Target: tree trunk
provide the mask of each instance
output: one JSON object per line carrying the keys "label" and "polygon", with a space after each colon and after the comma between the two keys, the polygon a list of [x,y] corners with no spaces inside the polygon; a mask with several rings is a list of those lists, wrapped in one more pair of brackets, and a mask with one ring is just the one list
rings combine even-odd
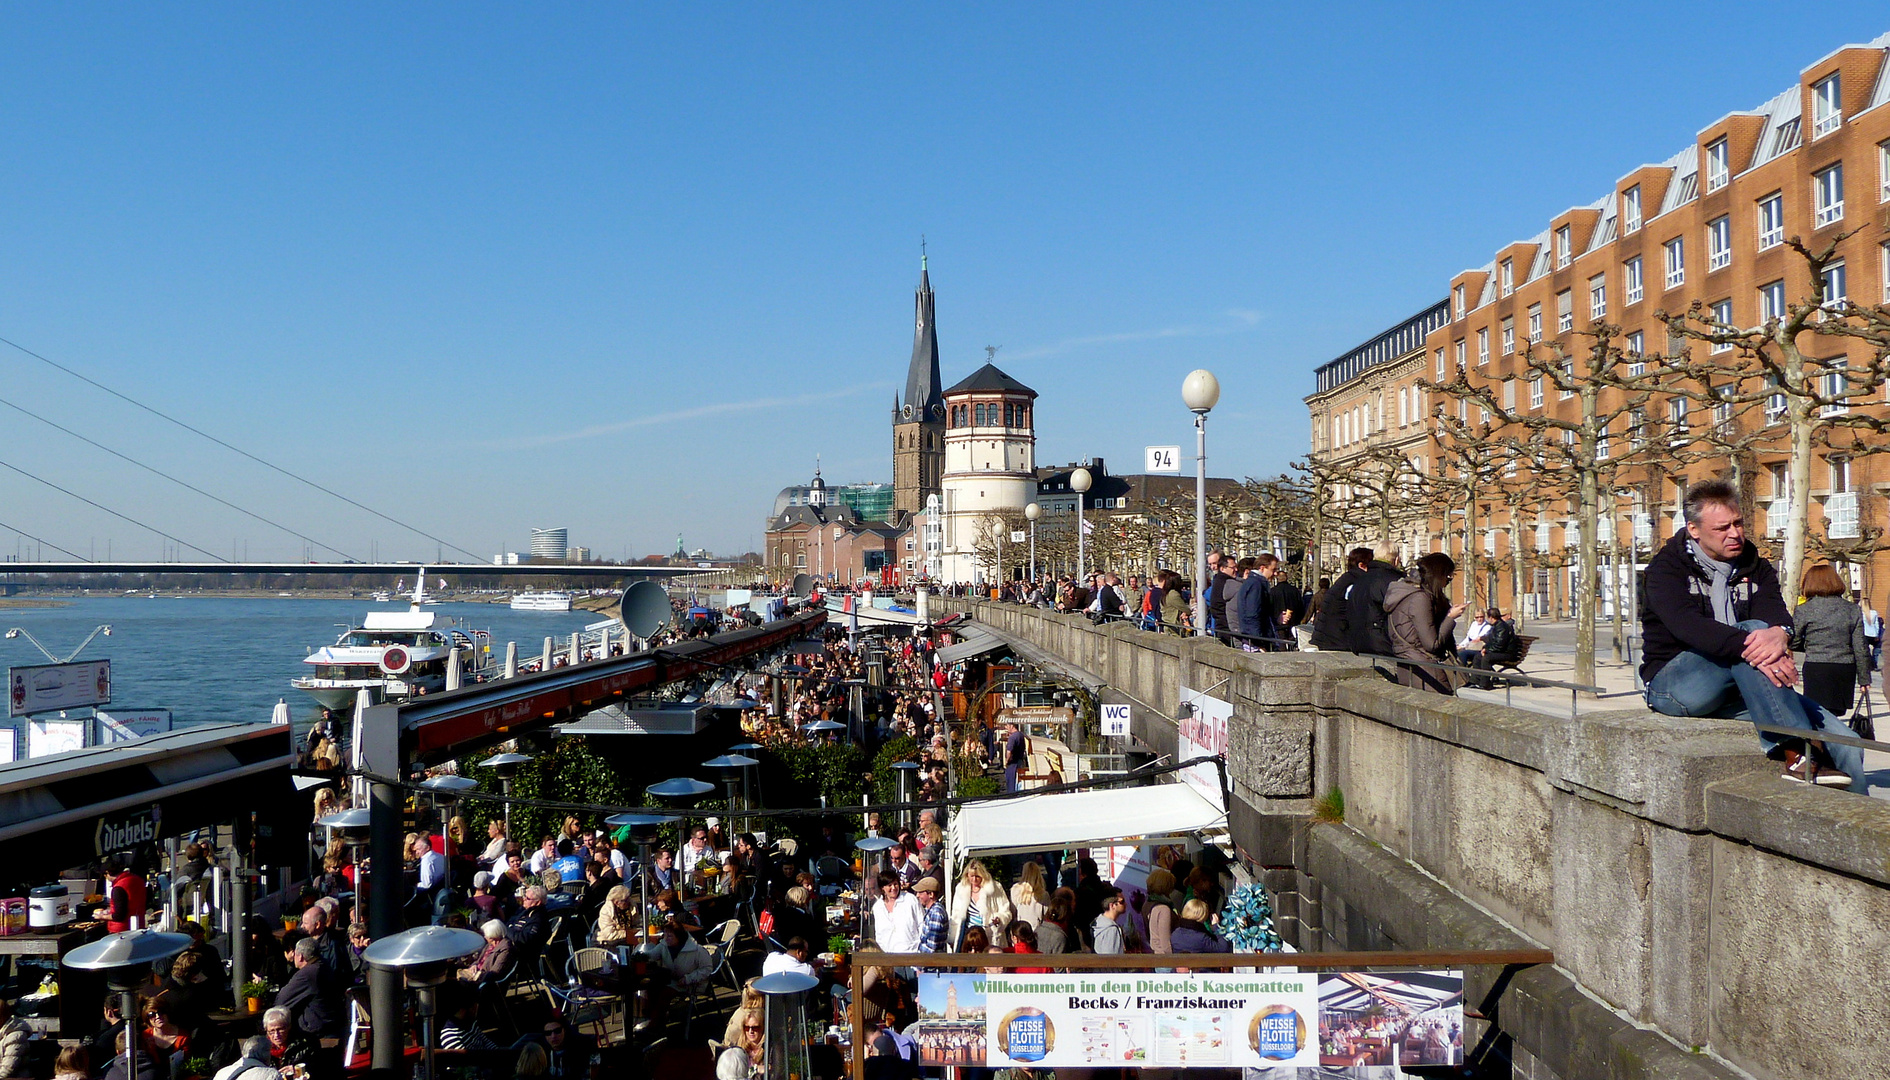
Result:
{"label": "tree trunk", "polygon": [[1464,601],[1467,610],[1475,610],[1477,585],[1477,541],[1475,525],[1476,500],[1477,496],[1475,484],[1466,488],[1464,539],[1465,544]]}
{"label": "tree trunk", "polygon": [[1523,547],[1522,532],[1517,522],[1516,509],[1512,507],[1511,516],[1511,557],[1513,576],[1511,615],[1519,633],[1525,625],[1523,598],[1525,594],[1526,574],[1526,560]]}
{"label": "tree trunk", "polygon": [[1781,343],[1785,364],[1785,383],[1789,390],[1787,397],[1787,412],[1789,427],[1789,460],[1787,466],[1790,490],[1784,548],[1779,573],[1781,587],[1789,609],[1795,602],[1801,581],[1807,541],[1810,460],[1816,405],[1806,394],[1804,357],[1789,338]]}

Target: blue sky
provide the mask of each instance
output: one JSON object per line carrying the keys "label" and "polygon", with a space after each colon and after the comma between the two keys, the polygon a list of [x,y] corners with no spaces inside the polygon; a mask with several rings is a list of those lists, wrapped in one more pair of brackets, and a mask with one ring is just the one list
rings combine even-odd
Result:
{"label": "blue sky", "polygon": [[[971,372],[995,344],[1000,366],[1039,391],[1039,460],[1103,456],[1118,470],[1139,468],[1141,446],[1189,439],[1178,385],[1192,367],[1214,368],[1224,387],[1211,427],[1211,470],[1227,476],[1275,474],[1305,448],[1312,367],[1442,296],[1450,275],[1611,189],[1615,177],[1688,146],[1699,128],[1778,93],[1824,53],[1890,29],[1882,5],[1824,4],[1814,20],[1755,3],[1601,8],[1322,4],[1288,8],[1004,5],[891,10],[881,6],[459,6],[10,6],[0,11],[0,335],[482,556],[525,547],[529,527],[560,525],[607,557],[669,550],[677,537],[727,553],[756,548],[774,491],[808,477],[819,453],[830,481],[890,479],[888,409],[907,362],[920,235],[928,240],[947,384]],[[437,545],[205,443],[0,345],[0,396],[356,557],[432,557]],[[299,557],[305,544],[0,407],[0,459],[220,555]],[[156,556],[169,541],[0,469],[0,521],[85,555]]]}

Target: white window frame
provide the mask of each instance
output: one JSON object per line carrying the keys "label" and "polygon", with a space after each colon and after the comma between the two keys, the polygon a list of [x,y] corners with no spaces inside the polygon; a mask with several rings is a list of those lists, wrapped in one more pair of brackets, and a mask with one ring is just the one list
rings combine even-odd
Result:
{"label": "white window frame", "polygon": [[1688,440],[1689,426],[1688,407],[1690,399],[1679,397],[1669,400],[1669,436],[1673,444],[1681,444]]}
{"label": "white window frame", "polygon": [[1544,403],[1543,378],[1538,375],[1531,378],[1529,382],[1530,394],[1530,406],[1532,410],[1542,408]]}
{"label": "white window frame", "polygon": [[1685,262],[1684,237],[1676,237],[1663,244],[1664,262],[1664,288],[1668,291],[1682,287],[1685,283]]}
{"label": "white window frame", "polygon": [[[1767,426],[1781,422],[1786,416],[1788,409],[1788,401],[1785,393],[1780,390],[1767,396],[1764,406],[1764,415]],[[1766,382],[1768,386],[1777,387],[1778,383],[1775,377],[1766,376]]]}
{"label": "white window frame", "polygon": [[[1882,286],[1883,302],[1890,303],[1890,241],[1880,245],[1880,279]],[[1890,389],[1890,382],[1886,382],[1886,387]]]}
{"label": "white window frame", "polygon": [[[1644,332],[1636,330],[1630,333],[1627,338],[1627,353],[1636,356],[1644,356]],[[1643,374],[1645,369],[1645,361],[1635,360],[1627,364],[1627,373],[1629,377],[1637,377]]]}
{"label": "white window frame", "polygon": [[1513,294],[1515,287],[1513,259],[1504,259],[1500,265],[1500,274],[1501,294],[1506,297]]}
{"label": "white window frame", "polygon": [[1516,394],[1516,380],[1507,378],[1503,380],[1502,405],[1507,412],[1515,410]]}
{"label": "white window frame", "polygon": [[1824,268],[1820,278],[1822,286],[1823,306],[1834,307],[1848,299],[1847,284],[1847,268],[1844,260],[1840,259],[1827,264]]}
{"label": "white window frame", "polygon": [[1771,320],[1786,318],[1787,308],[1784,281],[1781,279],[1759,287],[1761,325]]}
{"label": "white window frame", "polygon": [[[1727,326],[1733,325],[1732,314],[1732,300],[1728,298],[1714,303],[1710,309],[1713,320],[1717,323]],[[1733,347],[1730,342],[1716,342],[1711,345],[1709,352],[1713,354],[1725,353],[1731,351]]]}
{"label": "white window frame", "polygon": [[1489,327],[1479,327],[1476,332],[1477,336],[1478,365],[1483,366],[1488,364],[1490,357],[1490,338]]}
{"label": "white window frame", "polygon": [[[1504,318],[1501,325],[1501,338],[1502,354],[1506,356],[1514,354],[1515,338],[1515,330],[1513,316]],[[1890,245],[1886,245],[1886,265],[1890,265]]]}
{"label": "white window frame", "polygon": [[1812,85],[1812,139],[1818,139],[1834,132],[1843,124],[1840,74],[1835,73]]}
{"label": "white window frame", "polygon": [[1558,390],[1558,400],[1567,400],[1573,397],[1575,392],[1572,387],[1575,380],[1574,365],[1573,360],[1564,360],[1561,365],[1561,372],[1563,384]]}
{"label": "white window frame", "polygon": [[1843,167],[1842,162],[1836,162],[1812,176],[1814,216],[1814,228],[1823,229],[1844,219]]}
{"label": "white window frame", "polygon": [[1453,287],[1453,296],[1454,320],[1460,320],[1464,317],[1466,302],[1466,289],[1464,285],[1460,284]]}
{"label": "white window frame", "polygon": [[1729,149],[1727,139],[1723,137],[1705,147],[1705,191],[1715,191],[1729,183]]}
{"label": "white window frame", "polygon": [[1757,223],[1758,227],[1757,250],[1763,251],[1782,244],[1784,239],[1782,193],[1776,192],[1759,200],[1757,204]]}
{"label": "white window frame", "polygon": [[1732,251],[1730,233],[1730,216],[1721,216],[1708,223],[1706,229],[1709,260],[1708,265],[1709,272],[1720,270],[1730,265],[1732,260]]}
{"label": "white window frame", "polygon": [[1890,139],[1878,144],[1879,172],[1880,179],[1879,186],[1879,202],[1890,202]]}
{"label": "white window frame", "polygon": [[1464,370],[1467,365],[1467,341],[1463,339],[1458,339],[1454,342],[1456,363],[1458,371]]}
{"label": "white window frame", "polygon": [[1605,274],[1599,274],[1589,279],[1590,321],[1599,321],[1605,317],[1607,312],[1606,289],[1606,281]]}
{"label": "white window frame", "polygon": [[1641,258],[1637,256],[1624,262],[1624,295],[1626,304],[1630,305],[1640,302],[1644,295],[1644,279]]}
{"label": "white window frame", "polygon": [[1572,261],[1572,246],[1570,226],[1565,225],[1555,229],[1554,234],[1558,269],[1567,267]]}
{"label": "white window frame", "polygon": [[1622,192],[1620,211],[1622,222],[1622,234],[1627,235],[1639,231],[1642,226],[1641,193],[1639,185],[1634,185]]}
{"label": "white window frame", "polygon": [[1435,350],[1435,377],[1440,380],[1443,379],[1446,373],[1446,353],[1444,348],[1441,347]]}
{"label": "white window frame", "polygon": [[[1829,361],[1829,367],[1819,377],[1822,384],[1819,388],[1822,395],[1831,398],[1839,398],[1848,392],[1848,362],[1846,358],[1839,358]],[[1849,404],[1826,404],[1820,407],[1820,417],[1828,417],[1843,415],[1849,411]]]}
{"label": "white window frame", "polygon": [[1595,446],[1596,460],[1607,460],[1610,456],[1610,449],[1609,434],[1605,429],[1597,432]]}
{"label": "white window frame", "polygon": [[1558,328],[1558,335],[1570,332],[1573,327],[1573,305],[1572,290],[1564,290],[1557,294]]}
{"label": "white window frame", "polygon": [[1532,343],[1537,343],[1541,341],[1543,336],[1542,321],[1542,307],[1540,303],[1530,305],[1528,309],[1528,340]]}

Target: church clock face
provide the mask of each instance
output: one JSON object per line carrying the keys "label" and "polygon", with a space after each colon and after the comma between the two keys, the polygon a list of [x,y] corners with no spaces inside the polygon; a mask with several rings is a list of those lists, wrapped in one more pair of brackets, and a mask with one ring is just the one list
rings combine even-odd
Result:
{"label": "church clock face", "polygon": [[908,420],[912,418],[914,410],[910,404],[902,405],[902,416]]}

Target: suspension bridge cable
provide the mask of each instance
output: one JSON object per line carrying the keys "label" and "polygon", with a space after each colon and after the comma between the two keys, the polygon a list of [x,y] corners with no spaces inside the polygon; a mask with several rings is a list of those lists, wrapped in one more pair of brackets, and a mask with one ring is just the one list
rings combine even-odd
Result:
{"label": "suspension bridge cable", "polygon": [[[0,529],[16,532],[17,535],[33,540],[37,543],[67,555],[81,562],[87,562],[91,561],[57,545],[19,529],[4,522],[0,522]],[[2,570],[5,564],[0,564]]]}
{"label": "suspension bridge cable", "polygon": [[349,561],[356,561],[351,555],[331,545],[320,542],[285,525],[237,505],[76,432],[4,398],[0,398],[0,404],[12,409],[98,449],[258,521],[288,533],[317,547],[334,552]]}
{"label": "suspension bridge cable", "polygon": [[5,468],[36,482],[60,492],[113,516],[147,530],[217,561],[227,563],[231,561],[161,530],[155,527],[112,509],[61,486],[4,461],[0,459],[0,468]]}
{"label": "suspension bridge cable", "polygon": [[130,397],[85,375],[1,336],[0,343],[16,350],[135,407],[211,442],[275,472],[346,503],[369,514],[435,542],[445,548],[460,552],[477,562],[484,562],[484,557],[371,507],[247,451],[190,424]]}

